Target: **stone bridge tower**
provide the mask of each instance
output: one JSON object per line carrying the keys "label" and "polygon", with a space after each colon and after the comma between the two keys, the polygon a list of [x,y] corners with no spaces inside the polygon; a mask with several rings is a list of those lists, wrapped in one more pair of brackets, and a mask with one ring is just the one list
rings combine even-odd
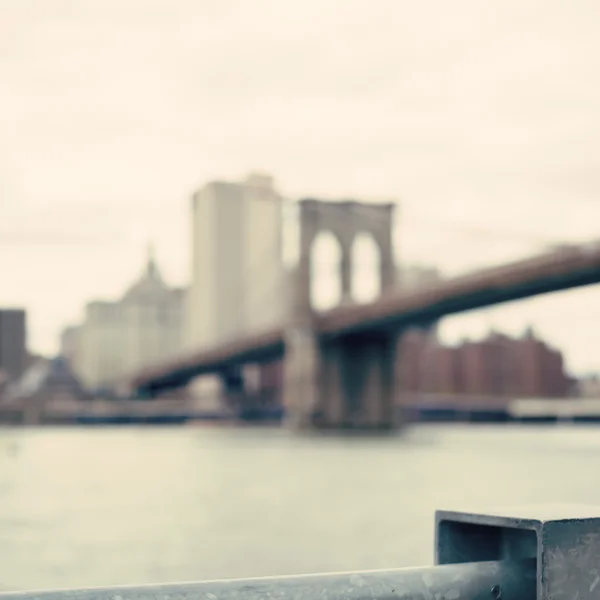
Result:
{"label": "stone bridge tower", "polygon": [[295,427],[342,427],[379,428],[389,425],[392,419],[395,342],[391,344],[379,334],[341,337],[334,340],[320,341],[315,334],[315,312],[311,304],[311,284],[313,272],[311,249],[318,235],[328,231],[338,240],[341,253],[340,260],[341,302],[349,305],[352,301],[353,246],[359,234],[368,233],[379,250],[379,274],[381,293],[385,292],[395,285],[395,271],[393,242],[394,204],[365,204],[353,201],[333,202],[306,199],[299,202],[298,228],[299,252],[288,290],[291,295],[285,338],[286,349],[284,383],[284,403],[290,424]]}

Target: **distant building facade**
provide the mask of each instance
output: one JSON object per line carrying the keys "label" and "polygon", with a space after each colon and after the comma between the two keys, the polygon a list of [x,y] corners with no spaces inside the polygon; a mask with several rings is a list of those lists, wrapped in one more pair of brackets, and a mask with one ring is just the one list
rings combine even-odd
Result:
{"label": "distant building facade", "polygon": [[516,339],[494,332],[481,342],[465,341],[456,347],[446,347],[434,338],[418,331],[412,331],[406,334],[400,343],[398,367],[402,391],[409,393],[421,393],[476,396],[529,397],[566,397],[572,395],[576,389],[576,381],[566,372],[561,352],[551,347],[537,337],[530,329],[522,338]]}
{"label": "distant building facade", "polygon": [[282,264],[282,198],[275,188],[271,176],[252,174],[241,182],[212,181],[195,193],[192,199],[192,271],[188,302],[189,335],[186,343],[190,350],[213,346],[252,331],[263,329],[278,320],[283,314],[284,304],[281,300]]}
{"label": "distant building facade", "polygon": [[23,309],[0,309],[0,372],[3,372],[5,377],[10,380],[18,380],[23,374],[28,365],[26,311]]}
{"label": "distant building facade", "polygon": [[143,274],[118,301],[92,301],[86,305],[84,322],[78,327],[69,328],[63,332],[61,353],[88,390],[96,391],[113,389],[120,379],[152,364],[171,359],[183,349],[185,309],[185,291],[181,288],[173,288],[166,284],[159,270],[152,252],[150,252]]}
{"label": "distant building facade", "polygon": [[60,346],[59,355],[72,366],[76,364],[77,357],[78,343],[80,328],[79,326],[69,326],[64,328],[60,337]]}
{"label": "distant building facade", "polygon": [[600,375],[596,373],[592,374],[589,374],[581,378],[578,383],[578,388],[579,396],[586,398],[600,398]]}
{"label": "distant building facade", "polygon": [[25,400],[35,397],[44,402],[55,399],[63,399],[84,400],[87,396],[79,381],[75,376],[66,360],[62,356],[51,359],[39,359],[27,368],[21,379],[12,386],[10,392],[10,399],[14,401]]}
{"label": "distant building facade", "polygon": [[434,267],[422,265],[402,265],[397,269],[396,278],[396,287],[401,290],[409,292],[415,291],[441,282],[442,276],[439,270]]}

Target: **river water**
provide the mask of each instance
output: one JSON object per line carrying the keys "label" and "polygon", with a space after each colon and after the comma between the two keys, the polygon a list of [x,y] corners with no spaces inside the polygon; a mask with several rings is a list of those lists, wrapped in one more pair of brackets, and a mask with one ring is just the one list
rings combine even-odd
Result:
{"label": "river water", "polygon": [[4,590],[93,586],[396,567],[429,564],[433,561],[433,517],[434,509],[544,502],[600,503],[600,427],[419,426],[401,436],[382,438],[297,437],[278,429],[172,428],[60,428],[0,430],[0,588]]}

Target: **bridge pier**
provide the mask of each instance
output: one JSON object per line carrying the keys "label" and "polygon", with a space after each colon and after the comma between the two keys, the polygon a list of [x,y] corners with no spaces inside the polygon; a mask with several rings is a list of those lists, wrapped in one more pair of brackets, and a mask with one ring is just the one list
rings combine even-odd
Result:
{"label": "bridge pier", "polygon": [[308,334],[291,340],[287,348],[285,365],[284,402],[289,424],[294,428],[381,430],[393,429],[398,424],[395,419],[395,368],[397,343],[395,335],[387,333],[371,333],[350,335],[318,342],[315,337]]}
{"label": "bridge pier", "polygon": [[246,389],[243,371],[243,367],[239,365],[232,365],[220,372],[219,375],[221,382],[221,395],[226,404],[239,409],[243,402]]}
{"label": "bridge pier", "polygon": [[285,411],[285,422],[291,429],[309,429],[313,426],[314,418],[320,404],[321,392],[319,385],[320,363],[320,345],[318,339],[310,329],[299,329],[293,329],[286,333],[283,385],[283,404]]}
{"label": "bridge pier", "polygon": [[345,336],[331,342],[323,344],[322,353],[321,393],[320,412],[316,416],[315,425],[324,427],[377,430],[392,429],[396,424],[394,418],[395,388],[395,365],[396,347],[395,336],[381,333],[370,333]]}

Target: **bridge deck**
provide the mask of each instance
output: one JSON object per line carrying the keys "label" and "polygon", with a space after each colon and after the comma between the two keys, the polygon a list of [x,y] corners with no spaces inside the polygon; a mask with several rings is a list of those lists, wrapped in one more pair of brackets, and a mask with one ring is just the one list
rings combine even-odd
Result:
{"label": "bridge deck", "polygon": [[[316,321],[317,332],[322,336],[328,337],[429,323],[445,316],[519,299],[600,282],[600,243],[563,248],[528,259],[458,277],[410,293],[394,291],[369,304],[338,307],[319,316]],[[189,354],[176,360],[146,369],[132,379],[133,387],[140,388],[149,386],[170,387],[188,380],[194,376],[219,371],[231,365],[273,360],[284,355],[284,327],[275,327],[265,332],[246,336],[214,348]]]}

